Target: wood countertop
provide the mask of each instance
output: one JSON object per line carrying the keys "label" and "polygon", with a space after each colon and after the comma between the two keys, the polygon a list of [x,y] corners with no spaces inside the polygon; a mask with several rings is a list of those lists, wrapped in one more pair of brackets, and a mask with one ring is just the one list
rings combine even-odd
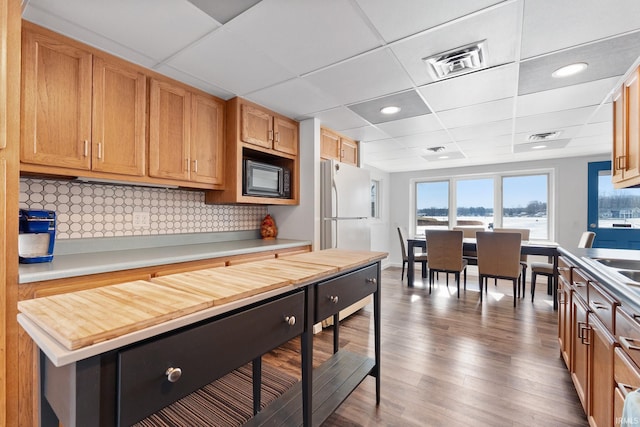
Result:
{"label": "wood countertop", "polygon": [[328,278],[337,273],[349,270],[386,258],[386,253],[331,249],[231,266],[214,268],[164,276],[145,281],[138,281],[18,302],[20,323],[52,361],[59,366],[177,328],[280,294],[304,285]]}

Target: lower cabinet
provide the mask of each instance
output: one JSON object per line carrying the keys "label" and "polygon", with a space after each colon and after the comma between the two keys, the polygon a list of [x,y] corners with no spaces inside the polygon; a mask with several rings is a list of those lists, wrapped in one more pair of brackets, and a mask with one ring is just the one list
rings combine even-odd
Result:
{"label": "lower cabinet", "polygon": [[573,292],[571,315],[572,319],[571,330],[572,341],[571,346],[572,348],[570,369],[571,377],[586,414],[588,406],[588,338],[587,307],[580,297],[574,292]]}
{"label": "lower cabinet", "polygon": [[589,313],[588,318],[588,329],[584,330],[588,334],[589,358],[589,383],[588,387],[589,395],[589,425],[596,426],[604,427],[612,425],[613,401],[613,353],[615,340],[611,334],[593,313]]}

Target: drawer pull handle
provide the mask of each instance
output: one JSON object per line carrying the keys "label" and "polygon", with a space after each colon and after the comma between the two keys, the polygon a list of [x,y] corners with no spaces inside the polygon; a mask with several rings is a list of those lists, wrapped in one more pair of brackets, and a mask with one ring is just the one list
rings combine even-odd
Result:
{"label": "drawer pull handle", "polygon": [[285,317],[285,321],[288,325],[293,326],[295,325],[296,321],[296,320],[295,316],[291,315],[293,316],[287,316]]}
{"label": "drawer pull handle", "polygon": [[586,286],[586,283],[582,282],[574,282],[574,286],[577,287],[582,287]]}
{"label": "drawer pull handle", "polygon": [[329,299],[332,303],[337,304],[339,300],[339,297],[337,296],[328,296]]}
{"label": "drawer pull handle", "polygon": [[377,279],[375,278],[367,278],[366,281],[368,283],[377,284]]}
{"label": "drawer pull handle", "polygon": [[633,345],[629,342],[635,342],[636,340],[632,338],[621,336],[619,336],[619,340],[623,347],[624,347],[629,350],[636,350],[636,351],[640,350],[640,346],[634,345]]}
{"label": "drawer pull handle", "polygon": [[168,381],[173,383],[177,382],[180,378],[182,373],[181,368],[175,368],[171,367],[166,370],[165,374],[167,377]]}
{"label": "drawer pull handle", "polygon": [[601,310],[608,310],[609,306],[608,305],[597,301],[593,301],[592,304],[594,307],[595,308]]}
{"label": "drawer pull handle", "polygon": [[631,390],[632,392],[635,388],[633,386],[626,384],[622,383],[618,383],[618,388],[624,397],[626,398],[626,397]]}

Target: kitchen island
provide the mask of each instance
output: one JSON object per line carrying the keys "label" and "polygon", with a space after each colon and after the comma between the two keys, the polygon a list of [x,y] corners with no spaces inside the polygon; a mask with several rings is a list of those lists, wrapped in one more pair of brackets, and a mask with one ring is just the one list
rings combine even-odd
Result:
{"label": "kitchen island", "polygon": [[[82,425],[129,425],[250,361],[294,337],[301,335],[302,375],[297,400],[290,397],[276,401],[255,419],[254,423],[283,421],[287,425],[319,425],[368,374],[376,377],[376,402],[379,402],[380,306],[380,264],[386,253],[326,250],[235,266],[214,268],[165,276],[147,283],[121,284],[21,302],[18,321],[40,347],[41,425],[56,425],[60,420],[65,426]],[[332,391],[312,380],[313,324],[329,316],[337,317],[340,310],[368,295],[374,296],[375,359],[348,353],[337,348],[339,327],[335,329],[334,357],[320,368],[323,376],[330,375]],[[122,291],[134,294],[128,301],[116,296],[124,307],[131,305],[132,312],[143,311],[140,304],[147,304],[155,310],[153,316],[143,313],[136,318],[119,318],[113,326],[114,311],[100,307],[109,305],[93,295],[106,290],[115,293]],[[65,311],[50,316],[47,308],[63,302],[67,310],[68,324],[59,318]],[[154,287],[164,287],[177,295],[170,304],[154,291]],[[155,313],[163,307],[165,318]],[[254,371],[254,381],[259,381],[259,372]]]}

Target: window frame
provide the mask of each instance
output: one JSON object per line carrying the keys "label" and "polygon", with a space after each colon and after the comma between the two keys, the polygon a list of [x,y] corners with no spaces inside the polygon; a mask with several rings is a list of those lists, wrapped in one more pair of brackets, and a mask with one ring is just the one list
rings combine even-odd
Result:
{"label": "window frame", "polygon": [[493,178],[494,182],[494,227],[501,227],[503,215],[502,208],[503,199],[502,192],[502,179],[506,177],[516,177],[534,175],[547,175],[547,213],[548,217],[547,230],[548,241],[556,241],[556,203],[557,205],[555,186],[555,169],[551,168],[545,168],[543,169],[536,169],[513,171],[509,171],[490,173],[484,173],[449,176],[437,176],[421,178],[414,178],[410,180],[411,189],[410,202],[412,207],[409,217],[410,225],[413,235],[417,235],[417,188],[418,184],[428,182],[434,182],[449,181],[449,224],[454,224],[457,214],[456,192],[457,186],[457,182],[461,180]]}

